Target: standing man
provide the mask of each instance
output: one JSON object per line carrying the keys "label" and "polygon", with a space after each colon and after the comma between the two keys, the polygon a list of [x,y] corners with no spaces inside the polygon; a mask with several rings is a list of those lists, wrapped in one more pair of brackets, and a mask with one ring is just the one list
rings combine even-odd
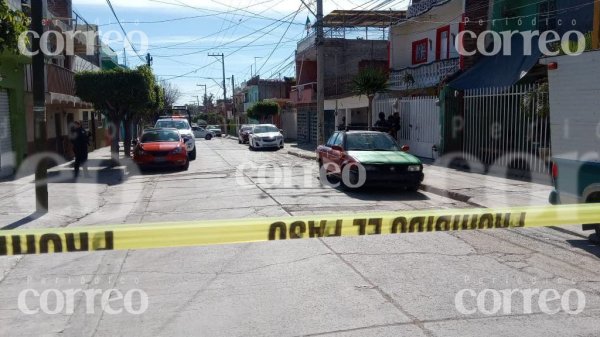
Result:
{"label": "standing man", "polygon": [[73,149],[75,157],[74,168],[74,177],[77,178],[79,174],[80,167],[82,167],[84,172],[84,177],[89,177],[88,170],[86,164],[88,157],[88,152],[89,138],[87,132],[83,128],[80,121],[74,121],[71,134],[71,140],[73,145]]}
{"label": "standing man", "polygon": [[389,132],[390,125],[389,125],[384,112],[380,112],[379,115],[379,120],[375,123],[374,127],[375,126],[377,131],[385,132]]}
{"label": "standing man", "polygon": [[400,117],[398,112],[394,112],[392,118],[392,128],[394,131],[392,136],[397,140],[398,136],[398,132],[400,131]]}

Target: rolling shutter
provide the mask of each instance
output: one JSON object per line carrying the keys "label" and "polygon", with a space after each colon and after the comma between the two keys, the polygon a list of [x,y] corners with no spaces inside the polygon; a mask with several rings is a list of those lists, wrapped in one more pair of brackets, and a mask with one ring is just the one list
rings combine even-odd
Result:
{"label": "rolling shutter", "polygon": [[12,146],[10,122],[8,92],[5,90],[0,89],[0,177],[12,173],[12,160],[10,160],[12,153]]}

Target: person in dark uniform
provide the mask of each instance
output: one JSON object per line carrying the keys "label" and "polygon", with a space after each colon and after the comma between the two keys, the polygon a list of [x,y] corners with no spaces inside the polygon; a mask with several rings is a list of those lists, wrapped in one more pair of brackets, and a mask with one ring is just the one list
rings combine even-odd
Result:
{"label": "person in dark uniform", "polygon": [[78,177],[80,168],[83,168],[85,178],[89,176],[86,163],[88,158],[88,153],[89,137],[87,133],[79,121],[75,121],[72,128],[71,139],[73,145],[73,149],[75,157],[74,166],[74,177],[77,178]]}
{"label": "person in dark uniform", "polygon": [[385,113],[381,112],[379,114],[379,119],[374,125],[376,130],[383,132],[389,132],[389,127],[390,127],[387,120],[386,119]]}

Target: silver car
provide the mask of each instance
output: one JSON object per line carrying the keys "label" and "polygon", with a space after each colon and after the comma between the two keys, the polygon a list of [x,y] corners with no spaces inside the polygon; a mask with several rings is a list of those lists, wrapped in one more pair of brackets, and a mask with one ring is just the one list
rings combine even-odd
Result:
{"label": "silver car", "polygon": [[275,125],[269,124],[260,124],[254,126],[251,133],[249,137],[249,144],[250,150],[260,149],[265,148],[276,148],[280,149],[284,148],[284,137],[281,132]]}
{"label": "silver car", "polygon": [[215,138],[215,133],[200,126],[192,126],[192,130],[196,139],[198,139],[203,138],[207,140],[211,140],[214,136]]}

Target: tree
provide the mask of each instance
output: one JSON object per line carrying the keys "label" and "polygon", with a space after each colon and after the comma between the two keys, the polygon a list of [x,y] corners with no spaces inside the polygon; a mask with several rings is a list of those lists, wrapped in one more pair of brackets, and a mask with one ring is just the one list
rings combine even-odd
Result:
{"label": "tree", "polygon": [[377,68],[369,67],[360,71],[354,78],[352,84],[352,90],[356,95],[360,96],[364,95],[367,96],[369,104],[368,111],[368,125],[369,131],[372,127],[372,105],[373,99],[376,93],[386,91],[388,88],[388,76],[385,72]]}
{"label": "tree", "polygon": [[247,116],[254,119],[261,120],[266,117],[276,115],[278,114],[280,109],[278,103],[271,101],[262,101],[256,103],[250,107],[247,111]]}
{"label": "tree", "polygon": [[205,95],[203,97],[203,101],[204,111],[205,113],[209,113],[214,112],[215,108],[214,101],[214,96],[211,92],[211,94]]}
{"label": "tree", "polygon": [[132,121],[146,112],[155,100],[155,91],[154,78],[149,67],[145,66],[133,70],[117,68],[118,69],[95,72],[88,71],[75,74],[76,95],[85,101],[92,103],[96,110],[102,111],[106,115],[113,130],[114,135],[111,146],[112,159],[118,159],[119,145],[119,129],[122,124],[125,128],[125,140],[124,144],[126,157],[129,153],[131,134],[130,126]]}
{"label": "tree", "polygon": [[164,95],[164,107],[170,109],[181,97],[181,93],[178,87],[173,84],[170,82],[163,80],[160,85],[162,87]]}
{"label": "tree", "polygon": [[28,29],[30,20],[22,11],[13,11],[8,7],[8,3],[4,0],[0,0],[0,54],[6,50],[15,54],[19,54],[18,43],[19,36]]}

